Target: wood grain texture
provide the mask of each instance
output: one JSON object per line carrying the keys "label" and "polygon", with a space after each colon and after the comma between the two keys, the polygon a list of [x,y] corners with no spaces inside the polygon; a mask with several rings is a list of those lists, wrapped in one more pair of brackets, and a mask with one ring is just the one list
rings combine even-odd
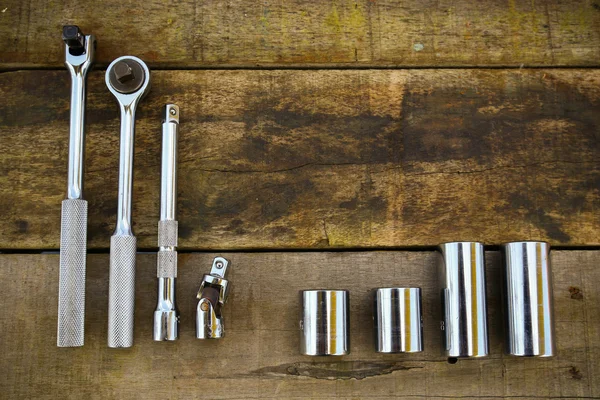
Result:
{"label": "wood grain texture", "polygon": [[[222,254],[231,260],[231,296],[225,308],[226,338],[219,341],[199,341],[195,339],[195,295],[202,276],[210,267],[213,254],[181,254],[176,299],[181,313],[181,336],[177,343],[156,343],[152,341],[152,315],[156,300],[155,254],[138,254],[135,345],[129,350],[107,349],[106,342],[108,255],[94,254],[89,257],[87,288],[86,341],[84,348],[60,349],[55,346],[58,263],[58,255],[0,255],[0,278],[5,284],[0,300],[0,371],[0,388],[4,398],[69,399],[125,398],[130,399],[200,398],[227,399],[299,398],[402,398],[411,397],[492,398],[504,396],[514,398],[598,398],[600,394],[600,337],[598,330],[600,315],[600,271],[597,267],[600,256],[599,251],[553,251],[553,258],[557,356],[550,359],[515,358],[504,356],[500,292],[500,256],[495,251],[487,254],[490,354],[488,358],[460,361],[454,365],[448,364],[441,354],[440,311],[434,254],[430,252],[284,253]],[[299,290],[316,287],[350,289],[351,355],[340,358],[299,356]],[[417,286],[422,288],[425,352],[399,355],[379,355],[373,351],[370,289],[384,286]]]}
{"label": "wood grain texture", "polygon": [[1,3],[0,16],[0,68],[61,67],[64,61],[60,34],[62,25],[75,23],[98,36],[98,63],[104,65],[122,54],[137,55],[151,63],[152,67],[174,67],[179,68],[225,66],[259,67],[264,66],[483,66],[487,65],[598,66],[600,59],[600,4],[598,0],[490,1],[486,2],[418,0],[399,2],[389,0],[281,1],[187,1],[168,2],[153,0],[133,3],[117,0],[73,3],[65,1],[37,0],[8,0]]}
{"label": "wood grain texture", "polygon": [[[136,138],[133,213],[134,228],[140,248],[155,248],[159,210],[160,164],[160,108],[168,101],[181,106],[179,185],[180,248],[191,249],[298,248],[429,246],[451,240],[476,240],[491,244],[528,239],[544,239],[555,245],[595,245],[599,243],[600,175],[600,70],[555,70],[513,71],[489,70],[247,71],[161,71],[153,73],[153,90],[139,108]],[[69,77],[63,70],[0,73],[0,185],[0,206],[4,212],[0,227],[0,248],[58,248],[60,204],[66,190],[68,145]],[[106,89],[102,72],[92,72],[89,85],[87,129],[86,196],[89,201],[89,247],[107,249],[116,219],[119,114],[115,101]]]}

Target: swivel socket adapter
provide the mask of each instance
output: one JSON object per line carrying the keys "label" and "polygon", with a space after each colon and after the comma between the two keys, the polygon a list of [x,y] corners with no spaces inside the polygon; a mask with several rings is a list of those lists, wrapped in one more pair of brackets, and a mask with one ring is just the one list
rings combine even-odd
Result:
{"label": "swivel socket adapter", "polygon": [[210,274],[205,274],[201,283],[197,296],[199,300],[197,307],[196,324],[196,337],[199,339],[221,339],[224,335],[224,329],[222,313],[222,309],[227,299],[230,286],[229,281],[225,278],[228,271],[229,261],[222,257],[216,257],[213,262]]}

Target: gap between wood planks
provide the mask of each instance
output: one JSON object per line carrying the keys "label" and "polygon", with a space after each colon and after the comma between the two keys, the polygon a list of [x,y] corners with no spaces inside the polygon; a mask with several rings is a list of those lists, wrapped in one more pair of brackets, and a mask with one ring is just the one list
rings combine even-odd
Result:
{"label": "gap between wood planks", "polygon": [[[321,248],[269,248],[217,249],[191,249],[177,250],[178,254],[209,253],[309,253],[366,252],[432,252],[437,250],[437,246],[401,246],[399,247],[359,247],[337,248],[329,248],[325,249]],[[49,254],[58,253],[59,249],[48,248],[46,249],[0,249],[0,254]],[[551,250],[560,251],[600,251],[600,246],[574,245],[576,246],[551,246]],[[87,254],[110,254],[110,248],[99,248],[91,249],[87,248]],[[154,248],[138,248],[136,253],[154,253],[158,251],[158,247]],[[488,252],[501,250],[499,245],[485,245],[484,250]]]}
{"label": "gap between wood planks", "polygon": [[[373,65],[367,64],[363,65],[349,64],[306,64],[290,65],[286,64],[250,65],[225,64],[219,65],[193,66],[163,65],[154,68],[150,62],[149,67],[151,71],[182,71],[205,70],[430,70],[487,70],[499,70],[506,69],[510,70],[521,69],[599,69],[600,65],[547,65],[537,64],[533,65],[519,64],[493,65],[484,64],[480,65],[443,65],[439,66],[433,65],[404,65],[400,64],[392,65]],[[64,67],[24,64],[16,64],[0,68],[0,73],[20,71],[55,71],[64,70]],[[93,70],[105,71],[108,65],[107,63],[94,63]]]}

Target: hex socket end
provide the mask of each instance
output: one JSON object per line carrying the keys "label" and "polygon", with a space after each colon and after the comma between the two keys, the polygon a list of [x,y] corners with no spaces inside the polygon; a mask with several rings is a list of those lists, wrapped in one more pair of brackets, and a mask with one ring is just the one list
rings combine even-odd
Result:
{"label": "hex socket end", "polygon": [[178,339],[178,332],[179,316],[176,310],[172,309],[170,310],[158,310],[154,312],[154,326],[153,337],[154,341],[173,341]]}

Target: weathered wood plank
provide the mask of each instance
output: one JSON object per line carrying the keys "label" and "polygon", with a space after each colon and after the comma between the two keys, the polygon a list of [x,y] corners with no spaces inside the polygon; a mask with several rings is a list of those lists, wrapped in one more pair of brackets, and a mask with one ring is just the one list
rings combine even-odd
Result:
{"label": "weathered wood plank", "polygon": [[[549,360],[513,358],[502,355],[503,345],[500,294],[500,258],[497,252],[487,253],[488,293],[491,355],[486,359],[462,360],[454,365],[448,364],[441,354],[440,314],[434,254],[429,252],[299,253],[235,253],[227,255],[232,261],[231,280],[233,289],[225,311],[227,337],[220,341],[200,342],[194,337],[195,294],[201,278],[210,265],[213,254],[182,254],[180,260],[177,299],[181,314],[181,339],[176,343],[156,343],[151,340],[152,316],[156,300],[155,255],[143,254],[138,255],[135,346],[128,350],[109,350],[106,346],[108,256],[96,254],[89,257],[87,289],[86,346],[78,349],[59,349],[55,347],[58,255],[0,255],[0,278],[5,284],[0,300],[0,371],[0,387],[5,398],[126,398],[130,399],[169,398],[332,398],[449,397],[490,398],[508,396],[516,398],[551,397],[597,398],[600,394],[600,337],[597,333],[600,310],[598,306],[600,271],[597,267],[600,251],[553,251],[557,356]],[[324,286],[349,289],[351,294],[351,355],[341,358],[313,358],[299,355],[298,317],[299,313],[298,290]],[[389,285],[420,286],[423,292],[425,352],[399,355],[380,355],[373,351],[369,290]]]}
{"label": "weathered wood plank", "polygon": [[562,1],[552,0],[531,2],[505,1],[474,2],[466,0],[448,2],[411,0],[403,2],[384,0],[349,0],[318,2],[299,0],[281,2],[244,0],[236,2],[196,1],[187,0],[169,3],[153,0],[134,3],[112,0],[78,3],[75,7],[71,2],[43,0],[9,0],[3,2],[0,17],[0,68],[60,67],[63,63],[60,29],[63,24],[76,23],[99,38],[98,63],[105,66],[113,59],[124,54],[138,55],[156,67],[246,66],[335,65],[372,66],[453,66],[489,65],[598,66],[600,59],[600,4],[595,0]]}
{"label": "weathered wood plank", "polygon": [[[139,108],[137,127],[133,218],[140,248],[155,248],[159,206],[160,110],[165,101],[178,103],[182,110],[179,177],[180,247],[187,249],[292,248],[421,246],[454,240],[479,240],[489,244],[522,239],[545,239],[556,245],[595,245],[599,243],[600,175],[600,70],[510,70],[246,71],[156,71],[152,91]],[[0,226],[0,248],[58,248],[60,203],[66,190],[68,139],[69,85],[66,71],[30,71],[0,74],[0,188],[0,206],[4,213]],[[119,116],[115,101],[107,91],[101,72],[94,72],[90,78],[86,175],[86,196],[89,201],[89,247],[106,249],[116,220]]]}

